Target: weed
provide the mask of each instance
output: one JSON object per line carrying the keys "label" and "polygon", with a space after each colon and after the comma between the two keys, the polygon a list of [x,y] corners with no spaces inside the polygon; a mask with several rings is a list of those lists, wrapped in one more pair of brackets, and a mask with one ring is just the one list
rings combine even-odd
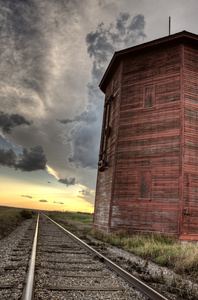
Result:
{"label": "weed", "polygon": [[95,230],[91,230],[90,234],[97,239],[101,240],[112,245],[119,247],[133,254],[141,257],[147,260],[153,261],[162,266],[171,267],[176,273],[189,275],[193,273],[193,277],[196,278],[198,274],[198,245],[190,243],[185,244],[175,241],[172,237],[168,237],[164,235],[158,234],[142,233],[138,233],[138,234],[128,230],[120,230],[116,232],[109,234],[102,233]]}
{"label": "weed", "polygon": [[84,227],[83,229],[83,233],[84,235],[89,234],[90,234],[90,233],[92,229],[93,228],[88,227]]}
{"label": "weed", "polygon": [[23,210],[21,211],[20,212],[20,216],[25,219],[29,219],[32,218],[33,214],[31,211],[27,210]]}
{"label": "weed", "polygon": [[167,259],[163,256],[158,256],[156,259],[156,261],[159,265],[164,266],[168,265],[167,264]]}

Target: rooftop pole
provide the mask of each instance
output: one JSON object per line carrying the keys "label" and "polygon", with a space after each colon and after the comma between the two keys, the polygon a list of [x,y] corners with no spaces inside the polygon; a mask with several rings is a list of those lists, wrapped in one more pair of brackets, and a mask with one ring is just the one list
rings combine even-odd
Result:
{"label": "rooftop pole", "polygon": [[169,36],[171,33],[171,17],[169,15]]}

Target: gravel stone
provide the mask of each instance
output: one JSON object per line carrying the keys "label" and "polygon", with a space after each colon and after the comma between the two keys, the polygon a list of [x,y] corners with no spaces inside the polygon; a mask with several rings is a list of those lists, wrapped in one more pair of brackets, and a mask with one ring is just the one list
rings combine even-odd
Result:
{"label": "gravel stone", "polygon": [[23,290],[24,283],[26,278],[26,272],[28,265],[31,251],[32,243],[34,232],[34,228],[36,223],[35,219],[29,219],[25,221],[10,234],[4,238],[0,240],[0,285],[7,284],[13,287],[12,288],[0,289],[0,300],[14,300],[21,299]]}
{"label": "gravel stone", "polygon": [[[46,299],[74,299],[91,300],[104,299],[119,300],[134,299],[144,300],[145,297],[128,285],[123,279],[118,276],[92,255],[80,248],[80,246],[64,233],[55,225],[45,218],[41,217],[40,219],[41,227],[39,230],[36,265],[35,290],[35,300]],[[99,290],[95,291],[85,290],[73,290],[62,291],[58,290],[61,287],[91,287],[107,288],[112,287],[120,287],[120,290],[112,291],[107,291]],[[57,290],[50,290],[51,285],[53,289],[57,288]]]}

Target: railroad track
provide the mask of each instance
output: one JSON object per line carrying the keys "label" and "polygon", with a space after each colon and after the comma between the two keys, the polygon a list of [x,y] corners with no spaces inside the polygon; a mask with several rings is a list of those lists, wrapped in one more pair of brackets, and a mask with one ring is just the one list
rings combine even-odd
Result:
{"label": "railroad track", "polygon": [[[7,285],[4,287],[7,293],[7,297],[1,299],[43,300],[41,299],[75,299],[82,300],[94,299],[92,300],[107,299],[115,300],[122,299],[143,299],[166,300],[168,299],[138,279],[128,273],[72,234],[43,214],[37,217],[36,225],[34,221],[35,234],[33,238],[33,231],[31,226],[25,236],[27,240],[23,239],[19,244],[17,248],[13,250],[11,254],[15,254],[15,258],[17,263],[15,268],[10,267],[10,273],[14,273],[17,278],[16,268],[25,274],[25,270],[28,269],[26,279],[21,279],[24,288],[21,292],[9,298],[8,295],[12,295],[12,290],[11,281],[8,280]],[[21,288],[22,283],[17,285]],[[32,252],[30,250],[33,243]],[[8,271],[4,270],[5,274]]]}

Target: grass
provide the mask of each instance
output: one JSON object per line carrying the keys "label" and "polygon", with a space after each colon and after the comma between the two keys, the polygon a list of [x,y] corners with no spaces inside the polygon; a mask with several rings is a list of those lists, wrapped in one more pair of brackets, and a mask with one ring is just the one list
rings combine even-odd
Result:
{"label": "grass", "polygon": [[191,274],[198,275],[198,245],[190,243],[182,244],[174,240],[173,238],[158,234],[135,234],[132,232],[124,230],[120,230],[116,232],[111,234],[107,234],[101,233],[97,231],[92,231],[92,236],[114,246],[119,247],[127,251],[144,259],[152,261],[160,265],[172,268],[176,273],[188,275]]}
{"label": "grass", "polygon": [[47,212],[48,216],[51,218],[57,217],[63,220],[68,221],[79,222],[85,224],[92,224],[93,222],[93,215],[89,214],[78,213],[74,213],[64,212],[65,213],[57,212]]}
{"label": "grass", "polygon": [[74,232],[77,228],[77,230],[82,232],[83,234],[87,234],[91,232],[92,228],[93,220],[93,215],[89,214],[77,213],[63,212],[65,213],[57,212],[48,212],[47,215],[51,218],[58,222],[61,222],[64,227],[68,230]]}
{"label": "grass", "polygon": [[31,218],[33,214],[31,211],[18,208],[6,207],[1,206],[0,209],[0,240],[11,232],[18,226],[26,219]]}
{"label": "grass", "polygon": [[128,230],[119,230],[114,233],[106,234],[92,229],[93,216],[91,215],[74,213],[66,213],[50,212],[47,214],[58,222],[61,220],[67,229],[73,231],[76,229],[80,231],[84,234],[90,234],[95,238],[105,242],[107,246],[112,245],[123,249],[146,260],[154,262],[161,266],[165,266],[173,269],[176,273],[184,275],[192,275],[195,279],[198,275],[198,244],[194,243],[186,243],[184,244],[176,241],[171,237],[160,234],[140,233],[138,234]]}

